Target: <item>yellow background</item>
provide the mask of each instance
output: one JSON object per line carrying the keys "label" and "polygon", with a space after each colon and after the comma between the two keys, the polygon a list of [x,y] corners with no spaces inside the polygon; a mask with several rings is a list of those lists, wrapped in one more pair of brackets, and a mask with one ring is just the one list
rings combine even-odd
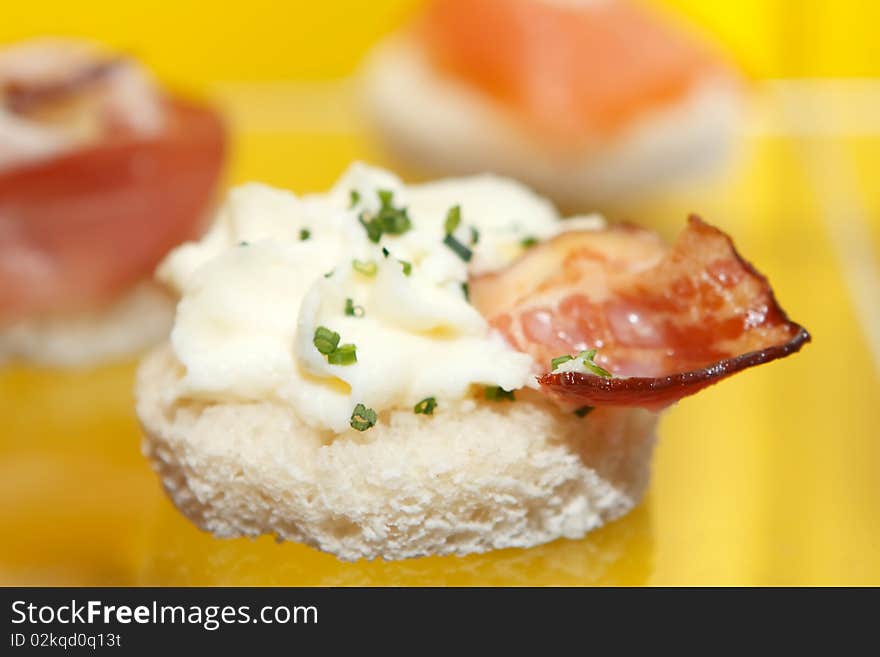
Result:
{"label": "yellow background", "polygon": [[[662,420],[651,488],[645,503],[627,517],[581,540],[470,557],[349,565],[301,546],[262,540],[219,541],[197,531],[172,508],[138,450],[139,434],[131,399],[132,362],[78,373],[43,371],[19,366],[0,371],[0,583],[78,584],[880,584],[880,345],[869,321],[880,303],[876,266],[880,255],[880,88],[869,81],[827,84],[807,80],[801,83],[757,82],[755,92],[758,108],[743,137],[743,154],[724,179],[656,197],[613,216],[655,225],[670,238],[693,210],[732,233],[743,252],[767,273],[787,311],[812,331],[815,341],[796,357],[746,372],[671,409]],[[212,95],[226,110],[236,129],[230,179],[258,178],[300,190],[325,188],[354,157],[386,163],[364,131],[347,84],[278,86],[257,81],[337,79],[350,73],[369,44],[411,12],[412,2],[285,3],[256,0],[238,3],[60,1],[4,4],[0,40],[51,32],[90,36],[144,57],[165,80]],[[716,34],[756,78],[880,76],[880,60],[872,33],[880,13],[875,3],[673,0],[691,22]]]}
{"label": "yellow background", "polygon": [[[232,80],[311,79],[342,76],[350,73],[371,43],[406,18],[419,4],[417,0],[391,0],[319,2],[308,1],[252,0],[240,2],[113,0],[38,0],[34,2],[5,1],[2,6],[0,42],[43,34],[59,34],[89,37],[142,57],[164,80],[197,89],[207,82]],[[869,0],[652,0],[652,4],[673,8],[687,21],[717,37],[754,77],[873,76],[880,74],[880,41],[875,37],[880,18],[880,3]]]}

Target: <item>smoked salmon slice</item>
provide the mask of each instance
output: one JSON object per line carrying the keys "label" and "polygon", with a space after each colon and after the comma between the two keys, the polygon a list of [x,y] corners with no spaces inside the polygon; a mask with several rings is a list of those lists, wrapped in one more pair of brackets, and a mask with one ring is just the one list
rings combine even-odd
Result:
{"label": "smoked salmon slice", "polygon": [[561,140],[611,138],[642,113],[673,104],[690,93],[701,80],[719,76],[733,78],[719,58],[706,47],[669,26],[646,10],[626,1],[554,2],[547,0],[435,0],[430,3],[416,31],[433,67],[499,100],[543,135]]}

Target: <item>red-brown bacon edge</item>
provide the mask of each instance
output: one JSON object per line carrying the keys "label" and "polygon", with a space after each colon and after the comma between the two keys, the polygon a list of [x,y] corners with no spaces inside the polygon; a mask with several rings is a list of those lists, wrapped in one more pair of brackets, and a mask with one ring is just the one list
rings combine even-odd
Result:
{"label": "red-brown bacon edge", "polygon": [[782,358],[796,352],[811,339],[809,333],[802,327],[798,327],[796,335],[789,342],[725,359],[700,369],[659,377],[606,378],[574,372],[567,372],[556,374],[548,373],[537,378],[542,387],[565,398],[571,399],[576,398],[579,402],[593,406],[636,406],[654,410],[659,410],[747,368]]}
{"label": "red-brown bacon edge", "polygon": [[637,376],[609,378],[576,372],[548,373],[538,377],[539,384],[546,390],[567,401],[594,406],[612,406],[641,407],[656,411],[660,410],[684,397],[689,396],[740,371],[796,353],[812,339],[809,332],[802,326],[790,320],[785,312],[779,305],[767,278],[737,251],[731,239],[727,234],[702,220],[699,216],[693,214],[688,217],[689,228],[711,231],[723,237],[735,259],[747,273],[757,279],[768,296],[771,308],[780,316],[793,335],[788,341],[723,359],[698,369],[655,377],[641,377]]}

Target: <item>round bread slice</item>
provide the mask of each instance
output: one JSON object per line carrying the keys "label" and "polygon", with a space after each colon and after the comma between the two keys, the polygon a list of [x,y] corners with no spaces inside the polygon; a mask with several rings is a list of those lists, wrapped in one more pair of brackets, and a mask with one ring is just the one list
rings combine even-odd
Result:
{"label": "round bread slice", "polygon": [[369,54],[360,77],[365,109],[384,145],[400,162],[426,174],[469,174],[489,171],[509,175],[550,196],[557,204],[576,208],[627,201],[632,196],[715,173],[732,150],[742,111],[741,93],[730,80],[721,77],[706,79],[677,103],[645,114],[609,142],[584,145],[582,151],[553,149],[528,134],[510,113],[489,97],[460,82],[437,73],[412,38],[401,34],[387,39]]}
{"label": "round bread slice", "polygon": [[221,537],[274,535],[281,539],[305,543],[345,560],[384,558],[390,560],[430,555],[467,554],[499,548],[533,546],[562,537],[577,538],[635,507],[647,485],[657,415],[638,409],[598,409],[583,418],[561,410],[537,391],[518,391],[516,402],[473,399],[439,406],[432,416],[414,414],[410,408],[381,413],[377,425],[368,431],[337,434],[317,431],[303,424],[288,406],[272,401],[224,403],[178,400],[169,394],[183,373],[168,344],[155,349],[140,366],[136,386],[137,410],[145,435],[143,447],[176,506],[199,527]]}
{"label": "round bread slice", "polygon": [[134,356],[155,345],[167,337],[172,326],[176,301],[166,290],[151,281],[145,281],[105,308],[72,314],[23,320],[12,325],[0,328],[0,364],[9,361],[18,361],[53,367],[84,367]]}

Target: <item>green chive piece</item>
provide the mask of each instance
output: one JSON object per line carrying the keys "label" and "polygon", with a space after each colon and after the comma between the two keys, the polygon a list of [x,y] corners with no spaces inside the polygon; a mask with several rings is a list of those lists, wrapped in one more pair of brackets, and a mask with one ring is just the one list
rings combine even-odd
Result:
{"label": "green chive piece", "polygon": [[402,234],[408,231],[412,225],[406,208],[394,207],[393,202],[393,192],[389,190],[378,190],[378,195],[381,206],[379,212],[376,216],[382,231],[387,234],[398,235]]}
{"label": "green chive piece", "polygon": [[577,356],[583,359],[584,365],[592,372],[598,376],[605,378],[611,378],[614,376],[609,372],[594,362],[597,351],[596,349],[590,349],[590,350],[582,352]]}
{"label": "green chive piece", "polygon": [[368,219],[368,216],[366,212],[362,212],[358,218],[359,222],[363,225],[367,233],[368,239],[374,243],[378,243],[380,241],[382,234],[382,226],[376,217]]}
{"label": "green chive piece", "polygon": [[417,414],[433,415],[434,410],[437,406],[437,402],[435,397],[428,397],[417,403],[414,407],[414,413]]}
{"label": "green chive piece", "polygon": [[462,290],[465,300],[469,302],[470,301],[469,290],[469,285],[467,282],[463,282],[461,285]]}
{"label": "green chive piece", "polygon": [[475,245],[479,243],[480,233],[476,227],[470,226],[471,240],[471,245]]}
{"label": "green chive piece", "polygon": [[520,241],[520,245],[524,248],[530,248],[538,244],[539,240],[533,236],[528,236]]}
{"label": "green chive piece", "polygon": [[606,370],[597,364],[585,361],[585,366],[595,374],[601,377],[606,378],[612,378],[613,376],[610,372]]}
{"label": "green chive piece", "polygon": [[356,349],[355,344],[344,344],[339,346],[332,352],[327,355],[329,364],[340,365],[350,365],[357,362]]}
{"label": "green chive piece", "polygon": [[399,260],[400,264],[402,265],[402,269],[405,276],[410,276],[412,271],[412,265],[409,261]]}
{"label": "green chive piece", "polygon": [[382,247],[382,252],[384,257],[387,258],[390,254],[389,250],[385,247]]}
{"label": "green chive piece", "polygon": [[353,208],[360,200],[360,193],[355,189],[351,189],[349,195],[350,199],[350,203],[349,208]]}
{"label": "green chive piece", "polygon": [[395,235],[400,235],[408,231],[411,227],[411,221],[408,216],[406,209],[393,209],[389,211],[384,211],[380,214],[379,218],[381,222],[382,229],[385,233]]}
{"label": "green chive piece", "polygon": [[299,237],[300,241],[304,241],[309,239],[311,235],[310,230],[306,229],[301,229],[299,233]]}
{"label": "green chive piece", "polygon": [[249,242],[245,241],[240,241],[238,245],[238,246],[242,247],[246,247],[249,246]]}
{"label": "green chive piece", "polygon": [[316,330],[313,339],[313,343],[319,352],[325,355],[331,354],[335,351],[340,340],[339,334],[323,326],[319,326]]}
{"label": "green chive piece", "polygon": [[377,271],[377,265],[373,260],[363,261],[355,259],[352,262],[353,269],[362,275],[371,277],[375,275]]}
{"label": "green chive piece", "polygon": [[356,305],[353,302],[352,298],[347,298],[345,303],[344,312],[345,316],[351,316],[360,318],[364,316],[365,312],[362,306]]}
{"label": "green chive piece", "polygon": [[581,418],[585,417],[587,415],[595,409],[591,406],[584,406],[577,408],[574,412],[575,415]]}
{"label": "green chive piece", "polygon": [[461,209],[459,205],[455,205],[448,210],[444,226],[445,234],[448,236],[455,232],[461,221]]}
{"label": "green chive piece", "polygon": [[358,403],[353,410],[350,420],[350,426],[354,429],[360,431],[364,431],[369,429],[375,425],[377,421],[377,415],[375,411],[369,407],[365,407],[362,403]]}
{"label": "green chive piece", "polygon": [[510,391],[505,390],[499,386],[489,386],[485,388],[484,395],[487,400],[496,401],[515,401],[514,391],[510,390]]}
{"label": "green chive piece", "polygon": [[551,359],[551,370],[555,370],[558,366],[573,359],[573,357],[569,355],[564,355]]}
{"label": "green chive piece", "polygon": [[377,214],[371,217],[367,212],[362,212],[359,217],[359,222],[365,227],[369,239],[375,243],[379,243],[383,234],[400,235],[408,231],[412,225],[406,208],[394,207],[393,202],[393,192],[389,190],[376,190],[380,203],[380,208]]}
{"label": "green chive piece", "polygon": [[320,326],[316,329],[313,340],[313,344],[321,354],[326,355],[330,364],[343,365],[349,365],[357,362],[356,351],[355,345],[351,344],[347,344],[339,345],[340,335],[324,326]]}
{"label": "green chive piece", "polygon": [[335,272],[335,270],[332,270],[324,274],[324,278],[330,278]]}
{"label": "green chive piece", "polygon": [[468,263],[471,259],[473,254],[471,250],[460,242],[451,234],[447,234],[442,242],[446,245],[463,260]]}

